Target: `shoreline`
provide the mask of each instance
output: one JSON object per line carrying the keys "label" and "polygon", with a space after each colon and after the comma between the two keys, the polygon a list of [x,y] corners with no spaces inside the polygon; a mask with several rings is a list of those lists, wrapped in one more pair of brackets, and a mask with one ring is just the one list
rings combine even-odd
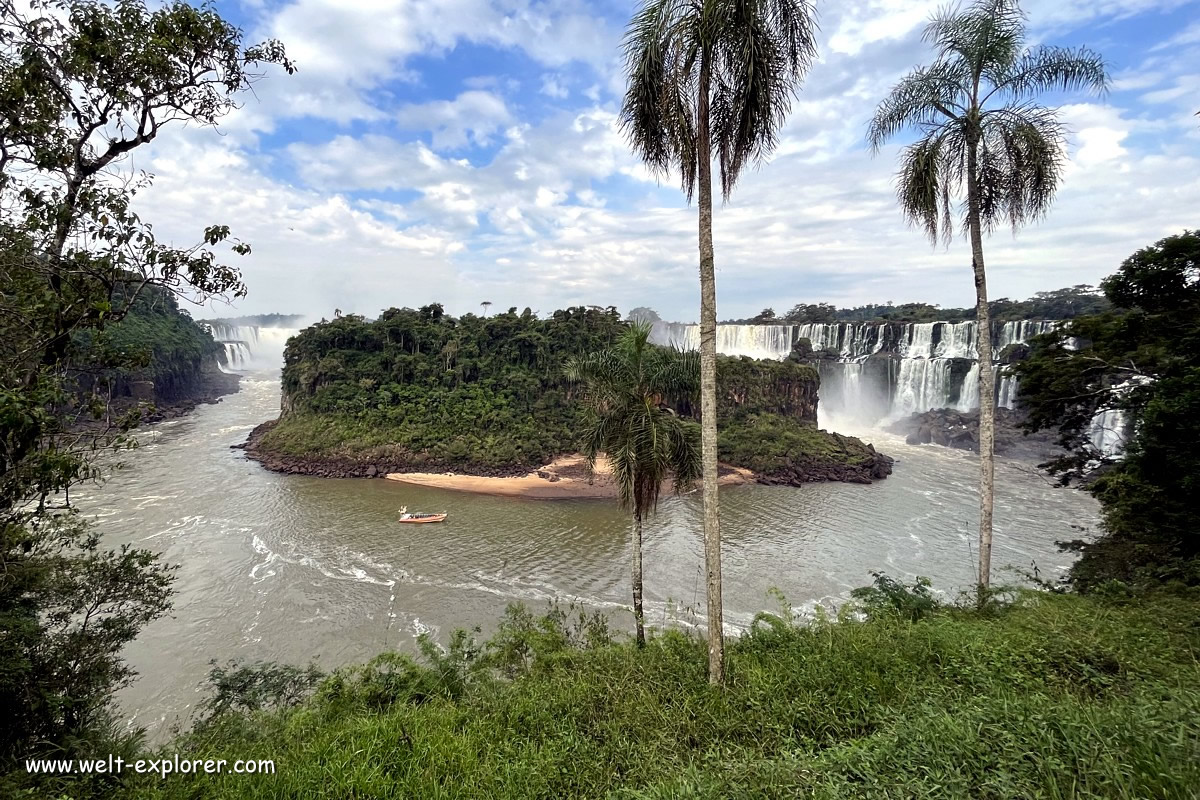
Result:
{"label": "shoreline", "polygon": [[[263,443],[272,429],[288,420],[286,416],[260,423],[241,444],[230,445],[230,449],[245,451],[247,457],[274,473],[322,477],[369,477],[461,492],[536,499],[618,498],[617,488],[607,476],[607,466],[602,457],[593,475],[580,453],[566,453],[541,466],[530,464],[486,465],[440,462],[419,453],[411,453],[394,446],[373,446],[357,451],[346,445],[332,453],[293,453],[273,451]],[[760,485],[798,487],[820,482],[871,483],[885,479],[892,471],[893,459],[852,437],[820,431],[836,445],[834,453],[795,452],[778,464],[779,458],[762,458],[763,468],[755,469],[756,464],[736,465],[726,462],[719,463],[719,486]],[[862,452],[847,450],[854,443]]]}
{"label": "shoreline", "polygon": [[[489,477],[455,473],[403,472],[386,473],[383,477],[387,480],[434,488],[478,494],[531,499],[610,499],[618,497],[617,487],[610,477],[606,459],[598,459],[595,472],[589,476],[585,459],[580,453],[561,457],[539,469],[522,476],[504,477]],[[737,486],[758,483],[758,478],[751,471],[722,464],[718,483],[722,486]],[[672,483],[666,480],[663,487],[664,494],[672,491]]]}
{"label": "shoreline", "polygon": [[[602,458],[595,474],[590,474],[582,455],[576,453],[563,455],[542,466],[487,467],[437,462],[390,447],[373,447],[357,453],[347,449],[336,453],[303,455],[277,452],[263,446],[264,437],[282,420],[276,418],[257,425],[243,443],[229,446],[244,451],[247,457],[272,472],[327,478],[380,478],[409,484],[481,494],[538,499],[617,498],[618,490],[609,478]],[[865,446],[871,460],[863,463],[851,463],[801,453],[794,456],[787,464],[760,471],[723,462],[719,466],[719,486],[731,486],[751,484],[798,487],[815,482],[837,482],[869,484],[887,477],[892,471],[892,459],[876,452],[870,444]],[[838,442],[851,438],[830,433]]]}
{"label": "shoreline", "polygon": [[[346,457],[319,458],[276,454],[261,447],[261,439],[279,420],[269,420],[254,428],[244,443],[230,446],[244,451],[247,457],[272,472],[328,478],[376,478],[425,487],[497,496],[547,500],[562,499],[615,499],[618,495],[617,487],[608,476],[607,461],[599,458],[596,473],[590,474],[583,455],[577,453],[561,456],[550,463],[531,470],[496,470],[491,475],[457,471],[449,468],[433,472],[426,468],[407,469],[406,464],[385,458],[358,460]],[[750,470],[721,464],[719,482],[721,486],[747,485],[767,482]],[[668,480],[664,485],[664,494],[673,490]]]}

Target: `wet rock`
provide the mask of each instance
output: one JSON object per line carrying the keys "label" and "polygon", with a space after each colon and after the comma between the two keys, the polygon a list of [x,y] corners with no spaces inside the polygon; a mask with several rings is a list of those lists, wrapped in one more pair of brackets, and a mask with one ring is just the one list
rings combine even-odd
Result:
{"label": "wet rock", "polygon": [[[905,436],[907,444],[932,444],[976,452],[979,448],[978,411],[963,412],[952,409],[936,409],[915,414],[889,425],[888,430]],[[1061,451],[1055,443],[1053,434],[1046,432],[1026,435],[1020,426],[1025,418],[1020,412],[1005,408],[997,408],[995,452],[1001,455],[1040,462],[1046,461],[1061,455]]]}

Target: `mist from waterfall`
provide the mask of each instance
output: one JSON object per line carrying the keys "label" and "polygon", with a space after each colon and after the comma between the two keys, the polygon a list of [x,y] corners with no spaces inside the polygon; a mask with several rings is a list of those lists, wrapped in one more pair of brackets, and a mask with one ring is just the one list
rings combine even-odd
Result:
{"label": "mist from waterfall", "polygon": [[[718,325],[717,351],[725,355],[785,359],[799,340],[807,338],[818,357],[822,380],[820,409],[830,418],[853,420],[868,427],[888,418],[947,407],[968,411],[979,406],[976,322],[950,323],[846,323],[783,325]],[[1051,321],[1022,320],[995,326],[992,343],[998,357],[1009,345],[1023,344],[1036,335],[1050,330],[1056,323]],[[660,322],[654,325],[653,341],[682,350],[699,348],[699,326]],[[995,363],[998,406],[1013,408],[1017,399],[1017,381]]]}
{"label": "mist from waterfall", "polygon": [[225,347],[226,363],[224,372],[273,371],[281,369],[283,364],[283,354],[288,340],[300,331],[298,327],[273,327],[256,325],[231,324],[218,320],[202,322],[211,332],[215,340]]}
{"label": "mist from waterfall", "polygon": [[[724,355],[783,360],[801,339],[809,340],[821,379],[818,413],[820,426],[845,432],[864,431],[911,414],[947,407],[966,413],[979,408],[980,368],[977,362],[978,328],[974,321],[918,323],[824,323],[789,325],[717,325],[717,350]],[[1059,322],[1047,320],[1017,320],[994,325],[991,333],[995,361],[992,365],[997,407],[1015,409],[1019,399],[1019,382],[999,361],[1010,346],[1027,344],[1032,337],[1052,330]],[[1099,413],[1090,428],[1093,445],[1106,456],[1120,452],[1128,435],[1128,421],[1118,410]],[[658,344],[686,350],[699,348],[699,325],[655,322],[651,339]]]}

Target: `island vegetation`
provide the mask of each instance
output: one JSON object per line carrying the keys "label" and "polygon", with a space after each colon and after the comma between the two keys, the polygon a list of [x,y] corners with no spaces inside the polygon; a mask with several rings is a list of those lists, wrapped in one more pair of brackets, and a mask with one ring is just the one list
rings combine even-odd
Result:
{"label": "island vegetation", "polygon": [[[271,468],[283,471],[338,476],[373,476],[391,473],[448,471],[489,476],[522,476],[584,447],[590,409],[566,372],[570,362],[610,349],[628,329],[616,309],[575,308],[557,311],[543,319],[527,310],[451,317],[437,304],[415,309],[388,309],[372,322],[353,314],[311,326],[293,338],[286,349],[283,376],[283,414],[252,433],[247,452]],[[890,472],[889,460],[858,440],[816,430],[818,378],[816,370],[804,364],[721,357],[718,363],[722,458],[732,467],[746,466],[755,453],[754,435],[741,427],[757,423],[754,413],[771,413],[773,426],[793,432],[790,443],[812,448],[791,453],[796,459],[758,460],[763,481],[785,483],[827,479],[869,481]],[[676,396],[663,398],[681,414],[696,420],[699,409],[695,393],[675,387]]]}

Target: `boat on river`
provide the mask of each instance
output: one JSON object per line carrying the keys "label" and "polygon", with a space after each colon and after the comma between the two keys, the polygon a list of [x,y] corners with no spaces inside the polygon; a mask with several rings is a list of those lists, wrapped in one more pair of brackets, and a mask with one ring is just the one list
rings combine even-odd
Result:
{"label": "boat on river", "polygon": [[444,512],[437,513],[425,512],[408,512],[406,505],[400,509],[400,516],[397,522],[404,523],[432,523],[444,521],[448,515]]}

